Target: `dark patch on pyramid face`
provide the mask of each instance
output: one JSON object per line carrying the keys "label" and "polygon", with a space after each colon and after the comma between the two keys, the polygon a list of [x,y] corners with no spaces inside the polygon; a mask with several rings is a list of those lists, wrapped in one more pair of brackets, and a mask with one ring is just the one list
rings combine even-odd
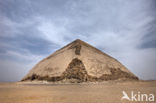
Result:
{"label": "dark patch on pyramid face", "polygon": [[82,61],[77,58],[76,58],[72,60],[70,64],[69,64],[67,68],[63,73],[63,77],[65,77],[67,79],[73,79],[71,78],[76,79],[82,81],[87,81],[87,79],[88,75],[84,65]]}
{"label": "dark patch on pyramid face", "polygon": [[75,53],[76,55],[80,55],[81,48],[81,44],[80,43],[76,43],[76,44],[71,46],[69,49],[75,49]]}
{"label": "dark patch on pyramid face", "polygon": [[35,74],[31,74],[33,75],[22,80],[23,81],[32,80],[30,81],[37,80],[43,80],[55,82],[56,81],[60,81],[64,79],[62,76],[58,76],[50,77],[48,75],[44,76],[41,76],[34,73]]}
{"label": "dark patch on pyramid face", "polygon": [[111,74],[104,74],[98,78],[100,79],[98,80],[116,80],[121,78],[125,78],[133,80],[138,80],[138,78],[133,76],[133,75],[130,74],[121,70],[120,68],[115,68],[117,69],[113,68],[110,68],[110,70]]}
{"label": "dark patch on pyramid face", "polygon": [[76,45],[75,48],[76,48],[75,53],[76,55],[80,55],[81,45]]}

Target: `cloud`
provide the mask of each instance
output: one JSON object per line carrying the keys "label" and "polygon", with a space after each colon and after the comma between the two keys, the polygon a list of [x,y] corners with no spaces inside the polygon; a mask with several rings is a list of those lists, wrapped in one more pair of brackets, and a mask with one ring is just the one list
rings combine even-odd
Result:
{"label": "cloud", "polygon": [[[68,0],[64,1],[60,0],[49,0],[41,1],[43,0],[34,1],[24,0],[20,1],[20,0],[13,1],[7,0],[3,1],[1,0],[0,3],[1,8],[0,12],[0,19],[1,17],[0,26],[0,74],[7,74],[12,72],[11,76],[4,79],[4,75],[1,76],[1,81],[9,81],[14,76],[14,81],[18,80],[28,72],[31,68],[36,63],[43,58],[49,55],[56,50],[78,38],[83,40],[114,57],[123,63],[128,68],[134,73],[142,79],[156,79],[155,71],[155,67],[156,45],[156,25],[155,0],[139,0],[135,1],[127,0],[101,0],[93,1],[85,0],[87,1],[77,0],[78,1]],[[20,72],[21,72],[20,76],[15,76]]]}
{"label": "cloud", "polygon": [[63,46],[66,42],[65,36],[66,37],[68,37],[70,33],[69,34],[69,30],[68,32],[65,27],[66,27],[66,22],[69,22],[67,21],[61,21],[63,22],[59,25],[55,23],[51,20],[46,20],[45,18],[41,18],[39,19],[40,23],[39,26],[36,28],[42,33],[41,35],[42,37],[51,42],[60,46]]}

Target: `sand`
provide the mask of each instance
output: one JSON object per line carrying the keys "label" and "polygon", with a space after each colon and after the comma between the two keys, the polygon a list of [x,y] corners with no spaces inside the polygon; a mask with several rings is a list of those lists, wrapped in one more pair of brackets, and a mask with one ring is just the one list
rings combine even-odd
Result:
{"label": "sand", "polygon": [[[122,91],[125,91],[129,96],[131,91],[133,91],[136,93],[140,92],[141,93],[152,94],[156,95],[156,81],[150,81],[128,82],[113,82],[109,81],[111,82],[96,83],[74,84],[43,84],[37,83],[39,84],[33,83],[0,83],[0,103],[136,103],[131,101],[125,100],[121,100],[122,95],[123,97]],[[156,99],[154,102],[145,102],[147,101],[141,102],[137,102],[140,103],[156,103]]]}

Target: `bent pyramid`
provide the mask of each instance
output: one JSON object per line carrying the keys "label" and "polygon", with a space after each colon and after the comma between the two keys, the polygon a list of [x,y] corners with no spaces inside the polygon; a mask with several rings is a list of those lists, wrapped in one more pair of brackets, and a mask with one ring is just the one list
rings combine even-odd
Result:
{"label": "bent pyramid", "polygon": [[118,61],[112,57],[108,55],[88,44],[78,39],[60,49],[55,52],[51,55],[39,62],[22,80],[22,81],[31,80],[38,80],[57,81],[64,81],[73,80],[78,82],[93,81],[104,81],[108,80],[127,79],[138,80],[138,78],[133,74],[124,66]]}

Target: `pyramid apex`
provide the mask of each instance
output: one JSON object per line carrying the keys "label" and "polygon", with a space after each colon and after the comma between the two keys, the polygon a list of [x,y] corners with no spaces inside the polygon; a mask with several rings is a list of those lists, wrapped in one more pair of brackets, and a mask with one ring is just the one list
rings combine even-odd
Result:
{"label": "pyramid apex", "polygon": [[[89,47],[89,44],[88,43],[83,41],[84,40],[77,39],[70,43],[71,44],[75,44],[84,45],[88,45]],[[91,45],[90,44],[90,46],[91,46]]]}
{"label": "pyramid apex", "polygon": [[79,39],[77,39],[72,42],[79,42],[77,43],[85,42]]}
{"label": "pyramid apex", "polygon": [[83,41],[79,39],[75,39],[77,40],[73,40],[76,41]]}

